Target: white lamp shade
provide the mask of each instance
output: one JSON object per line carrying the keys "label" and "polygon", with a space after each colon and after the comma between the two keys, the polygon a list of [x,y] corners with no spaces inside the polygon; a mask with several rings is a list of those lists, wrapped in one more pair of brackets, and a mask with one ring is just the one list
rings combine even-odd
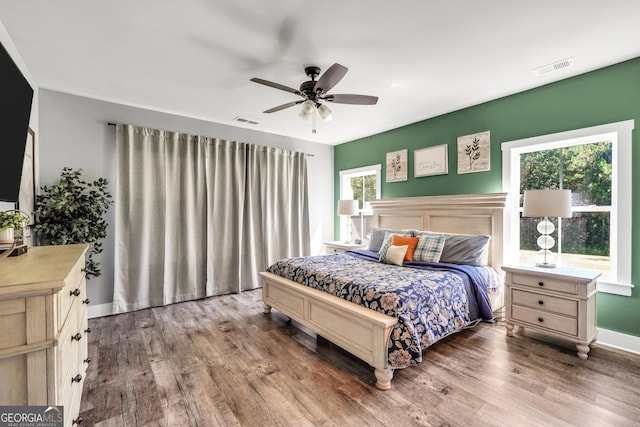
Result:
{"label": "white lamp shade", "polygon": [[338,200],[338,215],[347,215],[349,216],[358,215],[358,200]]}
{"label": "white lamp shade", "polygon": [[308,100],[302,103],[302,107],[299,113],[299,117],[305,120],[309,118],[311,115],[315,107],[314,102],[310,100]]}
{"label": "white lamp shade", "polygon": [[326,105],[322,104],[321,104],[317,107],[319,114],[323,120],[327,121],[331,121],[332,119],[331,111]]}
{"label": "white lamp shade", "polygon": [[528,217],[555,217],[570,218],[572,214],[571,211],[571,191],[562,189],[548,189],[544,190],[525,190],[524,194],[523,211],[523,216]]}

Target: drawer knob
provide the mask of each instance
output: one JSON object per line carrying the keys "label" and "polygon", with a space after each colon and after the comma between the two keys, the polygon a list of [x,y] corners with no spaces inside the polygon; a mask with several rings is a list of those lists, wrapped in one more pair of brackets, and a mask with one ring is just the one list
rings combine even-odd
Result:
{"label": "drawer knob", "polygon": [[86,333],[91,333],[92,331],[93,330],[89,327],[83,331]]}
{"label": "drawer knob", "polygon": [[539,300],[538,303],[539,305],[543,305],[544,303],[544,301],[543,300]]}
{"label": "drawer knob", "polygon": [[539,317],[537,320],[542,323],[544,320],[542,317]]}
{"label": "drawer knob", "polygon": [[83,420],[82,416],[78,416],[77,418],[72,421],[72,425],[76,425],[74,424],[80,425],[83,421]]}
{"label": "drawer knob", "polygon": [[81,292],[79,288],[74,289],[76,290],[70,291],[70,295],[73,296],[79,296]]}
{"label": "drawer knob", "polygon": [[71,337],[72,341],[74,340],[79,341],[81,340],[82,336],[80,333],[77,333]]}
{"label": "drawer knob", "polygon": [[87,298],[81,302],[85,304],[89,305],[88,304],[90,303],[90,299],[88,298]]}
{"label": "drawer knob", "polygon": [[538,285],[541,287],[544,286],[544,282],[540,281],[539,283],[538,281]]}
{"label": "drawer knob", "polygon": [[91,362],[91,358],[88,357],[82,361],[85,363],[88,364]]}
{"label": "drawer knob", "polygon": [[79,383],[82,379],[82,375],[79,374],[74,377],[72,377],[71,382],[74,383],[74,382]]}

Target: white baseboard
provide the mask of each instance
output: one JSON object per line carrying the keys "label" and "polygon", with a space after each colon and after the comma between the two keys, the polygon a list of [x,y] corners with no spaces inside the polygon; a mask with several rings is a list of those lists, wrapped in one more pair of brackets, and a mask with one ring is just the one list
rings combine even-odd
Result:
{"label": "white baseboard", "polygon": [[113,314],[112,307],[112,303],[108,303],[104,304],[94,305],[89,305],[87,313],[88,318],[93,318],[107,316]]}
{"label": "white baseboard", "polygon": [[598,331],[597,343],[602,345],[611,347],[626,351],[633,353],[640,354],[640,337],[625,334],[609,330],[599,328]]}

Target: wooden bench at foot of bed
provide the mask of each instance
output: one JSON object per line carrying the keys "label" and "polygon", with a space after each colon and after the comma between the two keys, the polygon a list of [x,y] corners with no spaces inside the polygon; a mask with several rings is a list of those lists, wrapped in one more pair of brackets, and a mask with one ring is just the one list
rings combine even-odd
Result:
{"label": "wooden bench at foot of bed", "polygon": [[265,313],[270,313],[272,307],[337,345],[375,368],[376,387],[382,390],[389,390],[394,370],[387,365],[387,342],[393,326],[397,323],[397,319],[339,298],[329,294],[300,284],[268,272],[260,272],[263,279],[263,300]]}

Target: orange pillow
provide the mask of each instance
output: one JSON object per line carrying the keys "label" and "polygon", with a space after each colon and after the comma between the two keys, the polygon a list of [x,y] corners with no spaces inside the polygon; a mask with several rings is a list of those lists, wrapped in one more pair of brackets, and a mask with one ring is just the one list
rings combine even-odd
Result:
{"label": "orange pillow", "polygon": [[403,246],[407,244],[408,248],[404,258],[405,261],[413,261],[413,254],[416,247],[418,243],[419,239],[418,237],[405,237],[397,235],[392,235],[391,244],[395,246]]}

